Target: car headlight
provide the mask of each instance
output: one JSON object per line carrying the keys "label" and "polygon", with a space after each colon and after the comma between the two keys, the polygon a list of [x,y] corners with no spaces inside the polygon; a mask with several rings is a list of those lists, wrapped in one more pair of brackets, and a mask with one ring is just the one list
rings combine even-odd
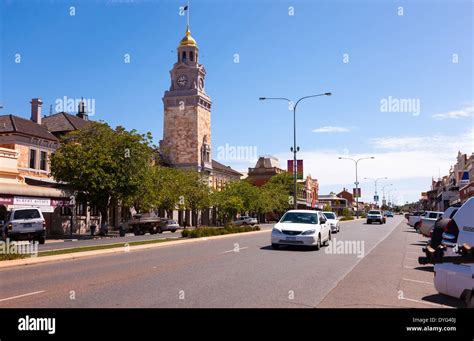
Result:
{"label": "car headlight", "polygon": [[272,229],[272,234],[275,233],[276,234],[280,234],[281,232],[281,231],[275,228]]}
{"label": "car headlight", "polygon": [[308,230],[303,232],[302,235],[310,235],[315,233],[317,231],[314,229],[310,230]]}
{"label": "car headlight", "polygon": [[336,226],[338,224],[334,223],[330,223],[331,226]]}

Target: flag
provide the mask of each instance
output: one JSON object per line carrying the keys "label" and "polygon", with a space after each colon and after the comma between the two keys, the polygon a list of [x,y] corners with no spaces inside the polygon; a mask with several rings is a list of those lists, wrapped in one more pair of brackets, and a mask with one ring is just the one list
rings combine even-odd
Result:
{"label": "flag", "polygon": [[187,5],[183,7],[183,11],[189,10],[188,9],[188,5]]}

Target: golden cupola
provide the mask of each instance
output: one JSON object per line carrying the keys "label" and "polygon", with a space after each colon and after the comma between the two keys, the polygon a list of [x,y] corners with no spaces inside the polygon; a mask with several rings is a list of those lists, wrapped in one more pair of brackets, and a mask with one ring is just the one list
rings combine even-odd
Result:
{"label": "golden cupola", "polygon": [[189,26],[186,31],[186,35],[185,36],[181,41],[179,46],[181,47],[184,46],[190,46],[197,47],[197,44],[195,40],[191,35],[190,33]]}

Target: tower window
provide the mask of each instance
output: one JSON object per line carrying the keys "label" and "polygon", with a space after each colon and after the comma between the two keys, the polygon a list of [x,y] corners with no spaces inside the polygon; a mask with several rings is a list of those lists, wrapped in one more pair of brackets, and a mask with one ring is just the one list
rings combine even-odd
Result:
{"label": "tower window", "polygon": [[182,53],[182,62],[186,62],[186,53],[184,50]]}
{"label": "tower window", "polygon": [[191,50],[190,52],[190,61],[193,61],[194,59],[194,54]]}

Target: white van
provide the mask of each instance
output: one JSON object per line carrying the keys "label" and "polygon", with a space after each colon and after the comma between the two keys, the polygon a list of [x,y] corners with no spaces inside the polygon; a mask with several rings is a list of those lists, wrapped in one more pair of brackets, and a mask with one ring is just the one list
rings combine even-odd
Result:
{"label": "white van", "polygon": [[19,240],[38,241],[40,245],[45,243],[45,231],[46,229],[45,220],[40,209],[38,208],[18,208],[10,210],[7,215],[6,220],[3,225],[1,233],[2,239],[5,240],[8,238],[12,240]]}

